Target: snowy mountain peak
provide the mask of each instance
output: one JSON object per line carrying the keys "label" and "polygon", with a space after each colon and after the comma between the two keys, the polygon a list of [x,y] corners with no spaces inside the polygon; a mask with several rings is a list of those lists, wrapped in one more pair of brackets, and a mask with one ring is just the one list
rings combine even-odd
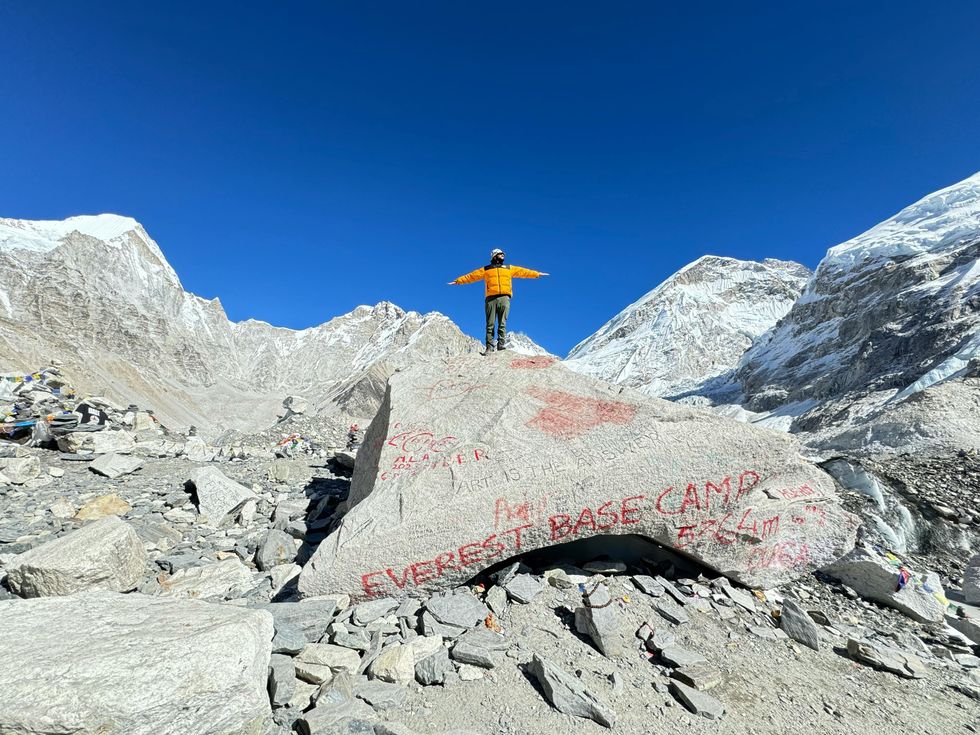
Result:
{"label": "snowy mountain peak", "polygon": [[369,414],[380,400],[385,378],[394,369],[417,361],[476,350],[477,345],[442,314],[407,312],[389,301],[359,307],[316,327],[297,331],[254,320],[231,323],[217,298],[208,300],[185,291],[155,242],[134,219],[113,215],[75,217],[59,222],[0,219],[0,369],[22,370],[56,358],[79,388],[156,409],[161,418],[175,427],[194,424],[206,431],[226,427],[258,427],[273,421],[284,394],[301,394],[328,410],[344,409]]}
{"label": "snowy mountain peak", "polygon": [[967,375],[972,360],[980,355],[980,173],[929,195],[858,236],[830,249],[801,297],[783,320],[754,344],[744,355],[736,376],[750,410],[766,412],[798,405],[793,430],[845,433],[883,407],[895,405],[936,384]]}
{"label": "snowy mountain peak", "polygon": [[135,219],[112,214],[74,216],[63,220],[35,221],[0,218],[0,250],[24,249],[39,252],[48,252],[60,246],[63,240],[74,232],[107,242],[115,240],[130,232],[139,232],[143,229]]}
{"label": "snowy mountain peak", "polygon": [[614,317],[595,333],[572,350],[566,362],[572,369],[640,389],[652,395],[669,396],[692,389],[707,379],[726,373],[737,365],[739,357],[754,339],[768,329],[787,312],[807,282],[810,272],[799,263],[769,259],[762,262],[744,261],[728,257],[707,255],[688,264]]}
{"label": "snowy mountain peak", "polygon": [[820,266],[825,267],[846,268],[868,259],[898,258],[933,253],[955,245],[966,239],[975,239],[980,228],[980,171],[962,181],[928,195],[860,235],[830,249]]}

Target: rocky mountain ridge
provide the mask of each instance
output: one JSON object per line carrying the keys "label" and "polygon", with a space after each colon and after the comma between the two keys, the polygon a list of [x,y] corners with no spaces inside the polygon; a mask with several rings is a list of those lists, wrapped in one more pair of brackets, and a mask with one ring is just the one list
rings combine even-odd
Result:
{"label": "rocky mountain ridge", "polygon": [[284,394],[304,394],[322,410],[343,410],[355,416],[370,417],[380,399],[384,379],[397,367],[419,359],[465,353],[479,347],[442,314],[407,312],[388,302],[362,307],[310,329],[292,330],[253,320],[231,323],[217,299],[207,300],[186,292],[155,242],[134,219],[112,215],[72,217],[60,223],[0,219],[0,370],[20,371],[56,360],[81,390],[154,409],[164,421],[183,427],[193,424],[212,434],[226,428],[255,429],[273,422]]}
{"label": "rocky mountain ridge", "polygon": [[810,272],[801,264],[773,259],[757,262],[707,255],[686,266],[632,304],[571,350],[565,362],[573,370],[638,389],[650,395],[668,397],[697,388],[706,380],[725,374],[736,366],[741,356],[750,345],[787,313],[807,282]]}
{"label": "rocky mountain ridge", "polygon": [[[971,381],[980,375],[980,204],[980,173],[929,195],[857,237],[830,249],[799,299],[786,316],[744,354],[735,376],[745,408],[757,412],[779,411],[792,419],[791,430],[811,434],[810,443],[827,448],[861,448],[866,451],[931,448],[980,449],[980,428],[949,433],[943,412],[929,409],[945,404],[955,414],[964,411],[978,417],[980,409]],[[893,418],[904,414],[907,425],[917,425],[918,440],[892,426]],[[955,383],[967,388],[965,401],[949,401],[940,396],[957,390]]]}

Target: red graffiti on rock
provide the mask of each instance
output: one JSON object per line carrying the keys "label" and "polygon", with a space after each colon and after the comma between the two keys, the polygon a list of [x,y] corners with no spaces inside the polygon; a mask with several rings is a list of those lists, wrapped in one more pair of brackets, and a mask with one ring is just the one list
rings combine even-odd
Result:
{"label": "red graffiti on rock", "polygon": [[[402,591],[409,585],[418,587],[445,574],[447,570],[457,571],[477,563],[482,568],[497,559],[521,550],[523,541],[521,533],[530,528],[532,524],[525,524],[491,534],[474,542],[462,544],[452,549],[438,553],[431,559],[415,562],[404,567],[379,570],[366,573],[361,576],[362,589],[369,598],[385,592]],[[394,585],[395,590],[391,590],[390,585]]]}
{"label": "red graffiti on rock", "polygon": [[548,367],[556,363],[557,358],[550,356],[536,356],[538,357],[517,358],[508,363],[511,368],[522,369],[540,369]]}
{"label": "red graffiti on rock", "polygon": [[558,438],[576,438],[591,429],[607,423],[622,425],[627,425],[633,420],[637,412],[637,407],[628,403],[616,401],[608,401],[579,396],[561,391],[532,387],[527,390],[531,396],[547,403],[526,425],[538,429]]}
{"label": "red graffiti on rock", "polygon": [[588,506],[583,508],[573,520],[573,515],[563,514],[556,514],[549,517],[550,540],[554,542],[578,536],[582,532],[593,534],[606,531],[618,525],[626,526],[636,524],[642,520],[643,510],[639,503],[645,499],[646,495],[637,495],[614,501],[607,501],[594,509]]}

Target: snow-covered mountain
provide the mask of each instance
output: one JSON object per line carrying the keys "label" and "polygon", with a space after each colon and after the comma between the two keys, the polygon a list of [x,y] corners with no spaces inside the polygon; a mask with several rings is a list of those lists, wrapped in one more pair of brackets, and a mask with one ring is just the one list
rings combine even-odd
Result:
{"label": "snow-covered mountain", "polygon": [[811,442],[824,447],[885,449],[945,446],[980,448],[980,393],[975,389],[980,368],[980,172],[959,183],[929,195],[857,237],[830,249],[799,300],[782,320],[747,351],[737,372],[747,410],[780,413],[793,418],[791,430],[812,433]]}
{"label": "snow-covered mountain", "polygon": [[387,302],[361,307],[311,329],[292,330],[257,321],[230,322],[217,299],[207,300],[186,292],[155,242],[135,219],[99,214],[45,222],[0,219],[0,370],[33,369],[58,360],[80,389],[152,408],[172,426],[196,425],[208,431],[230,428],[250,429],[271,423],[285,393],[302,394],[323,407],[338,405],[355,415],[370,416],[380,398],[378,387],[392,370],[414,360],[475,350],[479,347],[442,314],[407,312]]}
{"label": "snow-covered mountain", "polygon": [[755,262],[716,256],[704,256],[683,268],[617,315],[571,351],[565,362],[573,370],[639,389],[651,395],[669,397],[696,389],[706,380],[729,373],[755,338],[764,333],[786,314],[805,286],[811,272],[799,263],[771,259]]}
{"label": "snow-covered mountain", "polygon": [[551,354],[544,348],[536,343],[526,334],[522,332],[510,332],[507,337],[507,348],[520,354],[531,356],[546,356]]}

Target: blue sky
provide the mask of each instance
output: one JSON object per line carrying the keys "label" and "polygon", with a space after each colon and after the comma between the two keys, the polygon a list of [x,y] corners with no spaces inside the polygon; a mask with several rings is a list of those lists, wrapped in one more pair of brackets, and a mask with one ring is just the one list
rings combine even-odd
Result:
{"label": "blue sky", "polygon": [[448,287],[445,282],[484,263],[492,246],[505,248],[511,262],[551,272],[551,279],[518,282],[510,323],[560,355],[671,273],[702,254],[795,259],[813,268],[827,248],[858,233],[927,193],[980,170],[980,73],[976,42],[980,4],[892,2],[754,3],[259,3],[5,3],[0,6],[0,216],[47,219],[110,211],[138,218],[160,245],[188,289],[206,297],[219,296],[231,319],[257,318],[291,327],[310,327],[361,304],[389,300],[409,309],[442,311],[475,337],[482,332],[482,294],[478,286]]}

